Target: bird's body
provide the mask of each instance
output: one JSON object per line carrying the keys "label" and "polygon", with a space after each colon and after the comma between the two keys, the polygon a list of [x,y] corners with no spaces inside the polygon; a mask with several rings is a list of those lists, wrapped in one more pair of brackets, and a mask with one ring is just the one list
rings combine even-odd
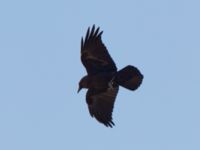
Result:
{"label": "bird's body", "polygon": [[143,76],[137,68],[133,66],[129,65],[122,69],[118,71],[116,66],[114,62],[108,52],[101,39],[102,31],[99,34],[99,28],[95,29],[94,25],[91,30],[88,28],[85,39],[82,38],[81,43],[81,60],[86,69],[88,74],[81,79],[79,83],[79,92],[83,88],[88,89],[86,96],[86,103],[87,101],[89,111],[91,116],[96,118],[100,122],[107,126],[112,127],[114,124],[112,120],[112,113],[114,105],[115,100],[120,86],[122,86],[130,90],[135,90],[139,87],[143,80]]}
{"label": "bird's body", "polygon": [[82,88],[87,88],[87,89],[91,88],[96,89],[104,89],[109,87],[109,83],[112,79],[113,78],[115,73],[98,73],[100,74],[92,75],[88,75],[83,77],[84,79],[83,81],[87,83],[81,85],[85,85],[86,86]]}

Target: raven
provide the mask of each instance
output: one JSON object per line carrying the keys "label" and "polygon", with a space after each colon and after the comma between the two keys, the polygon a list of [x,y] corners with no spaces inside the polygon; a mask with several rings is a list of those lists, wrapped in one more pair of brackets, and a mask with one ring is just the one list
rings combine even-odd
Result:
{"label": "raven", "polygon": [[129,65],[122,69],[118,71],[116,66],[114,62],[109,54],[107,49],[103,43],[101,38],[103,31],[99,31],[100,28],[95,29],[95,24],[91,29],[91,31],[89,26],[86,34],[85,39],[81,38],[81,59],[82,63],[86,69],[87,75],[82,78],[79,83],[79,87],[78,92],[83,88],[88,89],[86,96],[86,100],[88,107],[90,115],[95,118],[101,123],[108,127],[112,127],[115,125],[112,119],[112,113],[114,105],[115,100],[120,86],[121,86],[130,90],[135,90],[142,84],[143,76],[137,68],[133,66]]}

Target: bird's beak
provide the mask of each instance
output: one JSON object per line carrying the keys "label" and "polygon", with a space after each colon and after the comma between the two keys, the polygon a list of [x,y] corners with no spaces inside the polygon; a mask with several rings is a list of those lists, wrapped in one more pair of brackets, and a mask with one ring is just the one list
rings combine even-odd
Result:
{"label": "bird's beak", "polygon": [[77,93],[79,93],[82,88],[82,87],[79,86]]}

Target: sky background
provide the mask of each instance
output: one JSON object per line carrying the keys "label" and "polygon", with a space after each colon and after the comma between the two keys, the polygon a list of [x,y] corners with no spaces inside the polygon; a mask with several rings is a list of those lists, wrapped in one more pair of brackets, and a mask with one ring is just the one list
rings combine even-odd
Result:
{"label": "sky background", "polygon": [[[200,37],[200,1],[196,0],[122,0],[103,0],[99,1],[93,0],[37,0],[31,1],[21,0],[0,1],[0,150],[7,150],[110,150],[192,150],[200,150],[200,144]],[[90,117],[85,100],[86,89],[77,94],[79,79],[87,73],[80,61],[80,38],[85,35],[87,28],[95,24],[104,31],[102,39],[119,69],[129,64],[138,67],[144,76],[144,81],[140,88],[134,92],[121,88],[118,94],[113,114],[114,121],[116,125],[113,129],[107,128]]]}

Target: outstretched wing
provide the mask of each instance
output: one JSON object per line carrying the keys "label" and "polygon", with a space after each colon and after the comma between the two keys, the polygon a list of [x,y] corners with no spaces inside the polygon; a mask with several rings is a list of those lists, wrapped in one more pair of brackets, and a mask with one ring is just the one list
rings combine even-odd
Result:
{"label": "outstretched wing", "polygon": [[133,66],[129,65],[127,66],[121,70],[117,72],[116,76],[115,77],[115,81],[117,84],[122,86],[130,90],[135,90],[141,85],[143,78],[143,76],[137,68]]}
{"label": "outstretched wing", "polygon": [[114,104],[118,91],[119,88],[117,87],[110,89],[105,90],[107,91],[102,91],[94,89],[89,89],[86,95],[86,103],[87,101],[89,111],[91,116],[96,118],[99,122],[104,124],[104,125],[108,127],[112,127],[114,124],[114,122],[112,120],[112,115]]}
{"label": "outstretched wing", "polygon": [[110,72],[117,71],[116,65],[115,64],[108,52],[108,51],[103,43],[101,39],[101,34],[102,36],[103,31],[99,32],[99,28],[95,29],[95,25],[93,25],[92,29],[88,28],[85,39],[82,38],[81,43],[81,60],[86,69],[88,74],[96,74],[102,72]]}

